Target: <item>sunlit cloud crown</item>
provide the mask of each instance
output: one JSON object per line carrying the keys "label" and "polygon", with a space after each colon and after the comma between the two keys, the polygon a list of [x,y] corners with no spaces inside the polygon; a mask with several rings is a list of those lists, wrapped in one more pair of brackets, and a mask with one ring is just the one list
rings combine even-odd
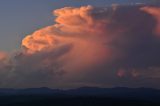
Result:
{"label": "sunlit cloud crown", "polygon": [[[159,54],[160,54],[160,6],[134,5],[127,5],[123,6],[119,5],[113,5],[109,7],[95,7],[88,5],[90,6],[74,7],[66,7],[52,11],[55,16],[55,24],[38,30],[27,36],[22,40],[22,48],[20,52],[16,53],[10,58],[2,53],[0,56],[0,61],[7,57],[7,63],[3,64],[3,72],[5,77],[1,78],[2,86],[11,87],[17,87],[21,84],[21,87],[39,87],[43,86],[61,88],[84,86],[100,86],[104,87],[117,86],[123,86],[136,87],[140,86],[151,87],[160,87],[156,81],[160,79],[160,58]],[[8,83],[3,84],[4,81]],[[8,72],[8,75],[4,74]]]}

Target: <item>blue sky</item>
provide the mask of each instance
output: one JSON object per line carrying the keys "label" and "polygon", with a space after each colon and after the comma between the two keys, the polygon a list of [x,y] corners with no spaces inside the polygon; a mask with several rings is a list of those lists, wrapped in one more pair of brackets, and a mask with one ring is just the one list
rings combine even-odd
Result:
{"label": "blue sky", "polygon": [[96,6],[103,6],[108,5],[114,3],[119,3],[138,2],[142,2],[151,1],[149,0],[1,0],[0,3],[0,50],[2,51],[6,51],[8,52],[13,51],[19,48],[20,48],[21,41],[26,35],[30,34],[36,30],[43,27],[53,24],[54,17],[52,14],[52,10],[56,9],[57,8],[61,8],[65,6],[75,6],[88,5],[88,4]]}

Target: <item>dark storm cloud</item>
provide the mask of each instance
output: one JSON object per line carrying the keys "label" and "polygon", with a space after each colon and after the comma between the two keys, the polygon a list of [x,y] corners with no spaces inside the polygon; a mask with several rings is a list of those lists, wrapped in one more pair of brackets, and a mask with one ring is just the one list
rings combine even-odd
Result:
{"label": "dark storm cloud", "polygon": [[47,86],[49,83],[50,85],[57,79],[55,78],[61,76],[65,73],[64,72],[62,68],[63,62],[60,61],[59,58],[68,52],[69,52],[72,47],[72,45],[63,45],[56,48],[54,48],[54,50],[45,51],[36,53],[36,54],[31,55],[24,53],[26,52],[21,52],[15,53],[9,60],[11,61],[7,61],[4,65],[3,63],[3,69],[1,66],[1,83],[0,85],[3,87],[21,87],[19,88],[28,87],[40,87]]}
{"label": "dark storm cloud", "polygon": [[72,7],[67,7],[60,9],[58,9],[53,12],[57,17],[55,20],[56,24],[36,31],[32,34],[25,37],[22,42],[23,49],[18,53],[11,57],[7,57],[6,62],[0,61],[4,64],[0,65],[3,75],[1,79],[1,86],[10,87],[38,87],[43,86],[61,88],[84,86],[96,86],[109,87],[118,86],[141,87],[139,86],[148,87],[153,87],[160,88],[158,83],[160,80],[160,39],[159,35],[160,17],[160,6],[149,6],[140,4],[142,5],[113,5],[109,7],[101,7],[83,6],[78,8]]}
{"label": "dark storm cloud", "polygon": [[[73,79],[75,84],[79,82],[80,84],[85,83],[83,84],[106,86],[125,86],[136,87],[140,86],[153,87],[158,87],[158,81],[156,81],[160,79],[159,71],[160,63],[160,56],[159,58],[160,50],[160,40],[155,32],[158,23],[154,16],[141,9],[146,6],[115,6],[117,7],[105,8],[97,8],[90,13],[93,19],[97,21],[101,20],[105,20],[108,22],[101,23],[101,30],[106,38],[111,40],[106,42],[106,49],[108,46],[114,55],[111,55],[111,60],[106,59],[104,63],[97,63],[97,65],[89,68],[83,72],[79,72]],[[155,6],[158,11],[159,7]]]}

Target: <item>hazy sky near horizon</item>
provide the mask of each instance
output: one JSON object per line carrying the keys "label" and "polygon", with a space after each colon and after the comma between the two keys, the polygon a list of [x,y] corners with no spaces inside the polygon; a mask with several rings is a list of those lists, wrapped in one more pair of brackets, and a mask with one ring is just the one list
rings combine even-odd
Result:
{"label": "hazy sky near horizon", "polygon": [[20,48],[21,42],[21,41],[24,37],[25,36],[33,32],[38,29],[43,28],[41,27],[47,26],[53,24],[54,20],[53,22],[54,15],[53,17],[52,12],[55,9],[64,7],[65,6],[80,6],[85,5],[102,6],[109,5],[113,3],[123,3],[121,4],[130,3],[142,3],[150,1],[151,0],[1,0],[0,3],[0,15],[1,13],[0,20],[0,50],[9,52],[12,51],[16,51],[14,50]]}

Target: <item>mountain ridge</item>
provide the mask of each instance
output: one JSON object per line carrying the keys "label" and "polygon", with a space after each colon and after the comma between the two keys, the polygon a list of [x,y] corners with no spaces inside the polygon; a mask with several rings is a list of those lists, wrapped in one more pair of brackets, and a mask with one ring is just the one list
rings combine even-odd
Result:
{"label": "mountain ridge", "polygon": [[70,106],[74,105],[79,106],[93,106],[108,105],[115,106],[119,105],[128,106],[156,106],[160,106],[160,90],[155,89],[151,88],[133,88],[121,87],[109,88],[89,87],[83,87],[72,89],[63,90],[59,89],[52,89],[44,87],[40,87],[42,88],[37,88],[17,89],[10,89],[0,88],[0,105],[5,106],[54,106],[52,105],[61,106],[66,106],[66,105]]}
{"label": "mountain ridge", "polygon": [[42,88],[32,88],[20,89],[4,88],[0,88],[0,96],[15,95],[44,95],[61,96],[90,96],[107,97],[125,98],[127,98],[149,100],[160,100],[160,90],[151,88],[134,88],[120,87],[108,88],[90,87],[83,87],[72,89],[63,90],[61,89],[53,89],[45,87],[40,87]]}

